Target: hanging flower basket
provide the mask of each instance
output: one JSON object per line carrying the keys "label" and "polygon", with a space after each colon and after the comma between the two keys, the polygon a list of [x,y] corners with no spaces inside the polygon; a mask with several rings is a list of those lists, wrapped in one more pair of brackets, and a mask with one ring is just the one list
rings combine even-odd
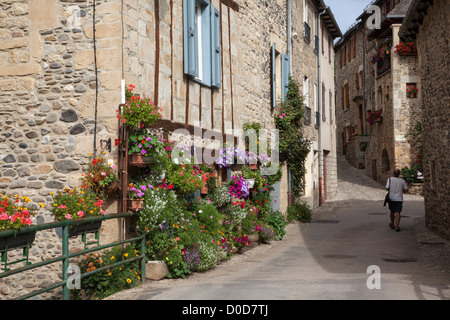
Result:
{"label": "hanging flower basket", "polygon": [[369,111],[368,114],[367,122],[370,124],[372,124],[376,122],[381,122],[382,120],[382,110],[380,107],[380,109],[372,111]]}

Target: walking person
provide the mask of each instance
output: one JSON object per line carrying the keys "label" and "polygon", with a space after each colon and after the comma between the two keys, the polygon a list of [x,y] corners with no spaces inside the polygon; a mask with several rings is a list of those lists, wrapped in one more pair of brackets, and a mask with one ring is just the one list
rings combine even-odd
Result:
{"label": "walking person", "polygon": [[403,204],[403,193],[406,193],[408,191],[408,187],[404,179],[400,178],[400,170],[396,167],[393,172],[394,177],[389,178],[386,185],[386,189],[389,190],[389,197],[391,201],[389,204],[390,214],[390,222],[389,226],[397,231],[401,231],[399,226],[400,222],[400,215],[402,210]]}

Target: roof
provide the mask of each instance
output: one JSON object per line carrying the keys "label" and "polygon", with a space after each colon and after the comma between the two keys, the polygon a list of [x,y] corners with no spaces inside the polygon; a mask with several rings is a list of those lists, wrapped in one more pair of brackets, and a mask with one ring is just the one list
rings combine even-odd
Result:
{"label": "roof", "polygon": [[322,18],[324,22],[326,27],[330,32],[334,40],[336,38],[342,37],[342,33],[330,8],[325,4],[324,0],[315,0],[314,3],[317,9],[321,12],[326,9],[326,11],[322,16]]}
{"label": "roof", "polygon": [[409,9],[408,9],[399,32],[400,38],[405,39],[415,39],[417,34],[419,33],[419,27],[422,23],[425,16],[428,8],[431,4],[430,5],[430,1],[424,0],[412,0]]}

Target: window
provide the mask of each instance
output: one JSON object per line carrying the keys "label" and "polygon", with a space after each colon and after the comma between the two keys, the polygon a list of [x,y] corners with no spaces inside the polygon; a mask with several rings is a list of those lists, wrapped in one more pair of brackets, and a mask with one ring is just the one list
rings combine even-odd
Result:
{"label": "window", "polygon": [[286,97],[288,89],[290,70],[290,60],[288,55],[281,53],[279,53],[276,49],[275,43],[273,43],[271,48],[272,72],[272,108],[275,108],[278,99],[284,102]]}
{"label": "window", "polygon": [[221,59],[220,36],[220,18],[218,10],[206,0],[184,0],[183,5],[184,51],[184,73],[190,76],[196,81],[208,86],[217,87],[221,87],[221,67],[220,63]]}
{"label": "window", "polygon": [[322,81],[322,121],[325,122],[326,122],[326,90],[325,85]]}
{"label": "window", "polygon": [[305,98],[305,106],[308,107],[309,107],[309,79],[305,76],[303,80],[303,94]]}
{"label": "window", "polygon": [[348,108],[350,106],[349,101],[349,86],[348,81],[345,85],[345,106]]}
{"label": "window", "polygon": [[333,95],[331,89],[329,92],[329,104],[330,120],[330,125],[334,124],[333,123]]}

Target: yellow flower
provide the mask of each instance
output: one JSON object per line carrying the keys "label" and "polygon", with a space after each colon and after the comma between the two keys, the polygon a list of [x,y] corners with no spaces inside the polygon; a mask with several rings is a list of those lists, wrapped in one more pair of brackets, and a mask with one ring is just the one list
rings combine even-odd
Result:
{"label": "yellow flower", "polygon": [[124,256],[127,257],[128,257],[128,253],[124,253]]}
{"label": "yellow flower", "polygon": [[127,278],[126,282],[127,280],[127,283],[131,283],[131,279]]}
{"label": "yellow flower", "polygon": [[116,258],[113,256],[112,255],[111,260],[114,260]]}
{"label": "yellow flower", "polygon": [[109,271],[108,276],[111,276],[113,274],[110,272]]}

